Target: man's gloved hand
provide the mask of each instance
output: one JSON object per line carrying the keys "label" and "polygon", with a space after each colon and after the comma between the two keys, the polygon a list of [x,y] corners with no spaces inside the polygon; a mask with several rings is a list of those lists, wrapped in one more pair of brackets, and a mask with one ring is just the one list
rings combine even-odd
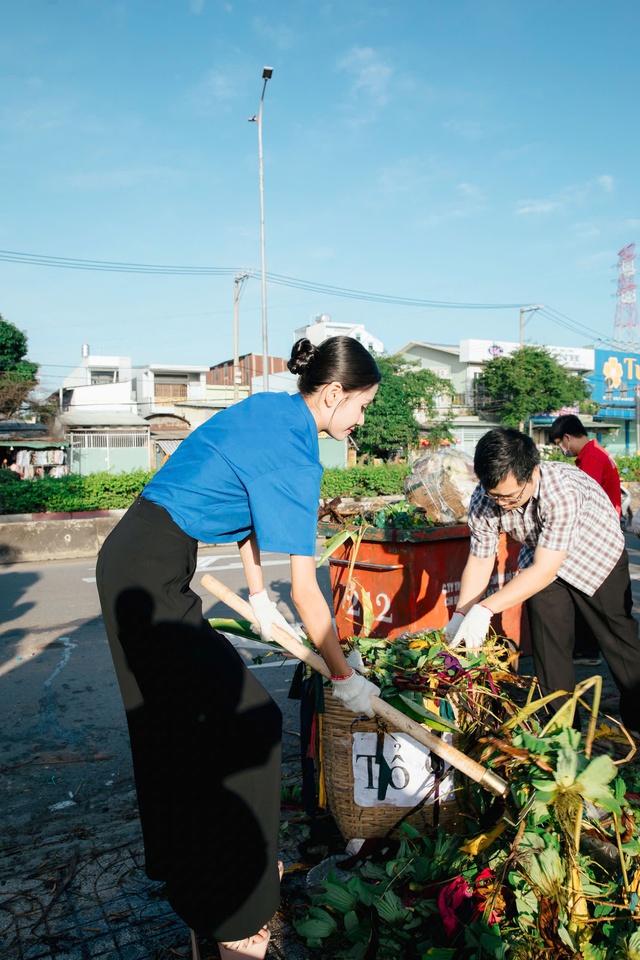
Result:
{"label": "man's gloved hand", "polygon": [[479,604],[475,604],[470,609],[458,629],[449,647],[454,648],[464,641],[468,650],[481,648],[486,638],[493,612],[489,608]]}
{"label": "man's gloved hand", "polygon": [[370,703],[371,696],[380,696],[380,689],[373,683],[358,673],[354,671],[345,679],[332,679],[332,690],[333,696],[340,700],[347,709],[358,715],[365,715],[370,718],[375,715]]}
{"label": "man's gloved hand", "polygon": [[458,611],[455,611],[451,619],[444,628],[444,639],[447,644],[451,644],[458,630],[464,619],[464,614]]}
{"label": "man's gloved hand", "polygon": [[364,663],[363,659],[359,650],[353,649],[346,658],[346,660],[350,667],[363,676],[368,675],[369,669]]}
{"label": "man's gloved hand", "polygon": [[256,620],[258,629],[252,626],[252,630],[260,635],[265,642],[271,642],[271,628],[273,624],[278,625],[297,641],[301,642],[301,636],[285,619],[276,608],[276,604],[269,599],[266,588],[259,592],[250,596],[249,600]]}

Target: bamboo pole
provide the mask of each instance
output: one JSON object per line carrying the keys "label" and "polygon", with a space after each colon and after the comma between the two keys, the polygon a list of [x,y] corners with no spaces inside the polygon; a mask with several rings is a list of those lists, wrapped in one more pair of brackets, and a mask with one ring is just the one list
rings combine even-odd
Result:
{"label": "bamboo pole", "polygon": [[[383,718],[397,729],[409,735],[466,776],[497,796],[505,796],[509,789],[508,784],[493,771],[486,768],[435,735],[423,725],[417,723],[378,697],[372,695],[371,706],[375,714]],[[326,678],[330,678],[330,671],[322,658],[277,625],[272,626],[272,639],[295,657],[305,663]],[[201,581],[203,587],[242,617],[255,624],[255,617],[251,605],[210,574],[205,574]]]}

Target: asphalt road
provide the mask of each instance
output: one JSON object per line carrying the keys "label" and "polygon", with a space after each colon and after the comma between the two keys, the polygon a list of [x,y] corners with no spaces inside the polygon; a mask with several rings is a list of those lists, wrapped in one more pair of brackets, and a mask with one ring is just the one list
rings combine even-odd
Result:
{"label": "asphalt road", "polygon": [[[126,723],[102,622],[95,584],[95,562],[81,560],[0,565],[0,718],[0,950],[4,960],[87,960],[93,958],[137,960],[187,957],[185,931],[154,885],[144,878]],[[293,667],[291,662],[270,659],[254,668],[283,710],[285,721],[285,777],[295,778],[299,770],[298,705],[287,697]],[[228,546],[201,550],[199,572],[211,572],[244,598],[248,595],[236,549]],[[268,591],[291,620],[288,557],[269,554],[264,557]],[[298,960],[307,954],[285,923],[274,935],[270,954]],[[627,533],[635,608],[640,613],[640,539]],[[203,590],[197,576],[194,585],[203,597],[205,616],[234,615]],[[617,698],[607,667],[603,666],[605,712],[617,713]],[[237,643],[248,663],[262,650],[259,644]],[[320,572],[322,589],[331,602],[327,568]],[[585,666],[578,671],[578,680],[594,671]],[[290,863],[297,857],[297,845],[290,844]],[[531,664],[523,661],[520,672],[531,673]]]}
{"label": "asphalt road", "polygon": [[[2,685],[0,739],[0,950],[4,960],[101,956],[94,943],[87,948],[86,924],[100,923],[77,907],[80,894],[88,904],[105,903],[122,896],[122,865],[127,862],[126,888],[145,883],[140,865],[140,838],[125,717],[103,626],[95,582],[95,561],[80,560],[0,565],[0,681]],[[282,709],[284,716],[285,780],[299,775],[298,702],[287,698],[295,662],[272,656],[259,665],[252,660],[266,650],[262,644],[231,639]],[[210,572],[246,599],[248,593],[236,547],[202,548],[199,558],[199,573]],[[185,931],[165,906],[162,921],[163,935],[150,952],[126,952],[120,938],[104,946],[104,957],[167,957],[185,942]],[[71,862],[82,867],[81,883],[69,884],[67,909],[57,923],[66,925],[62,943],[50,941],[50,919],[62,906],[61,899],[32,937],[29,913],[44,915]],[[263,557],[267,589],[290,622],[289,558],[269,553]],[[202,597],[206,617],[236,617],[201,587],[198,574],[193,585]],[[319,577],[330,602],[328,573],[323,570]],[[105,890],[96,893],[96,871]],[[144,910],[148,915],[149,897],[145,887]],[[141,914],[134,904],[130,914]],[[89,897],[87,883],[93,884]]]}

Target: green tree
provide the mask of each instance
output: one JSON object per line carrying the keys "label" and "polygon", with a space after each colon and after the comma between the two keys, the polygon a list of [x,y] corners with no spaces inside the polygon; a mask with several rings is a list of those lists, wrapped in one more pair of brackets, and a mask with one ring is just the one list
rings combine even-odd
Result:
{"label": "green tree", "polygon": [[27,336],[12,324],[7,321],[0,315],[0,416],[7,418],[14,416],[24,405],[30,393],[37,385],[37,377],[38,365],[27,360]]}
{"label": "green tree", "polygon": [[527,344],[509,356],[498,357],[489,361],[477,382],[477,395],[476,406],[479,411],[498,418],[503,425],[517,427],[532,416],[557,410],[564,406],[573,405],[588,398],[589,394],[587,385],[581,377],[567,372],[561,365],[545,348]]}
{"label": "green tree", "polygon": [[431,370],[419,367],[419,362],[408,362],[399,355],[375,357],[382,377],[375,401],[367,408],[365,423],[354,431],[354,439],[361,452],[384,458],[399,448],[406,450],[418,442],[420,426],[414,414],[421,410],[428,418],[436,415],[436,398],[442,395],[452,395],[451,383],[435,375]]}

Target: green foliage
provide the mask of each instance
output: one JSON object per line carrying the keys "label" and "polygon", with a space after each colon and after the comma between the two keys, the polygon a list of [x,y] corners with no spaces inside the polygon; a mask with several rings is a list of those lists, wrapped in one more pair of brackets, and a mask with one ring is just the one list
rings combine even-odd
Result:
{"label": "green foliage", "polygon": [[588,387],[581,377],[570,374],[542,347],[526,345],[511,355],[494,358],[487,363],[478,381],[479,392],[478,408],[484,412],[498,417],[504,425],[515,427],[536,414],[546,413],[571,405],[588,398]]}
{"label": "green foliage", "polygon": [[5,484],[13,484],[21,482],[20,476],[15,472],[11,470],[7,469],[0,469],[0,485]]}
{"label": "green foliage", "polygon": [[25,359],[27,348],[27,338],[24,333],[0,316],[0,414],[6,418],[13,416],[20,408],[29,394],[37,384],[37,377],[38,365]]}
{"label": "green foliage", "polygon": [[321,496],[329,499],[339,496],[373,496],[402,494],[404,490],[404,480],[411,470],[407,464],[387,464],[380,466],[360,466],[347,469],[329,468],[324,471],[321,486]]}
{"label": "green foliage", "polygon": [[558,446],[553,446],[549,445],[539,448],[540,452],[541,460],[549,462],[553,461],[558,462],[574,463],[574,458],[566,457]]}
{"label": "green foliage", "polygon": [[622,483],[633,481],[640,481],[640,456],[619,456],[615,458]]}
{"label": "green foliage", "polygon": [[[532,701],[533,688],[525,694],[526,680],[505,672],[504,659],[510,656],[497,637],[465,657],[443,645],[439,630],[387,639],[354,638],[349,642],[359,650],[385,701],[398,707],[398,690],[420,695],[423,710],[455,704],[462,753],[477,756],[482,746],[481,762],[508,780],[509,792],[505,801],[489,801],[483,788],[461,776],[455,779],[460,818],[454,829],[420,830],[403,822],[396,840],[385,837],[385,847],[348,868],[345,880],[331,874],[311,897],[311,906],[294,926],[310,948],[340,960],[414,960],[570,960],[640,960],[639,906],[640,868],[640,824],[636,781],[621,778],[607,741],[593,757],[590,740],[572,727],[573,713],[556,714],[552,722],[541,710],[545,700]],[[585,686],[578,687],[571,698],[584,702]],[[601,690],[596,682],[592,709],[597,711]],[[605,855],[591,856],[593,836]],[[522,691],[513,698],[516,683]]]}
{"label": "green foliage", "polygon": [[400,355],[376,357],[382,377],[375,400],[367,409],[365,423],[354,431],[354,440],[361,451],[378,457],[387,457],[398,448],[406,450],[418,442],[420,427],[414,413],[420,409],[429,417],[434,417],[436,410],[436,397],[452,393],[451,384],[427,369],[421,368],[416,364],[407,362]]}
{"label": "green foliage", "polygon": [[6,482],[0,485],[0,514],[71,512],[127,508],[151,478],[152,472],[141,470],[114,475],[104,472],[82,477],[74,475],[57,478],[46,477],[31,481],[21,481],[17,484]]}

